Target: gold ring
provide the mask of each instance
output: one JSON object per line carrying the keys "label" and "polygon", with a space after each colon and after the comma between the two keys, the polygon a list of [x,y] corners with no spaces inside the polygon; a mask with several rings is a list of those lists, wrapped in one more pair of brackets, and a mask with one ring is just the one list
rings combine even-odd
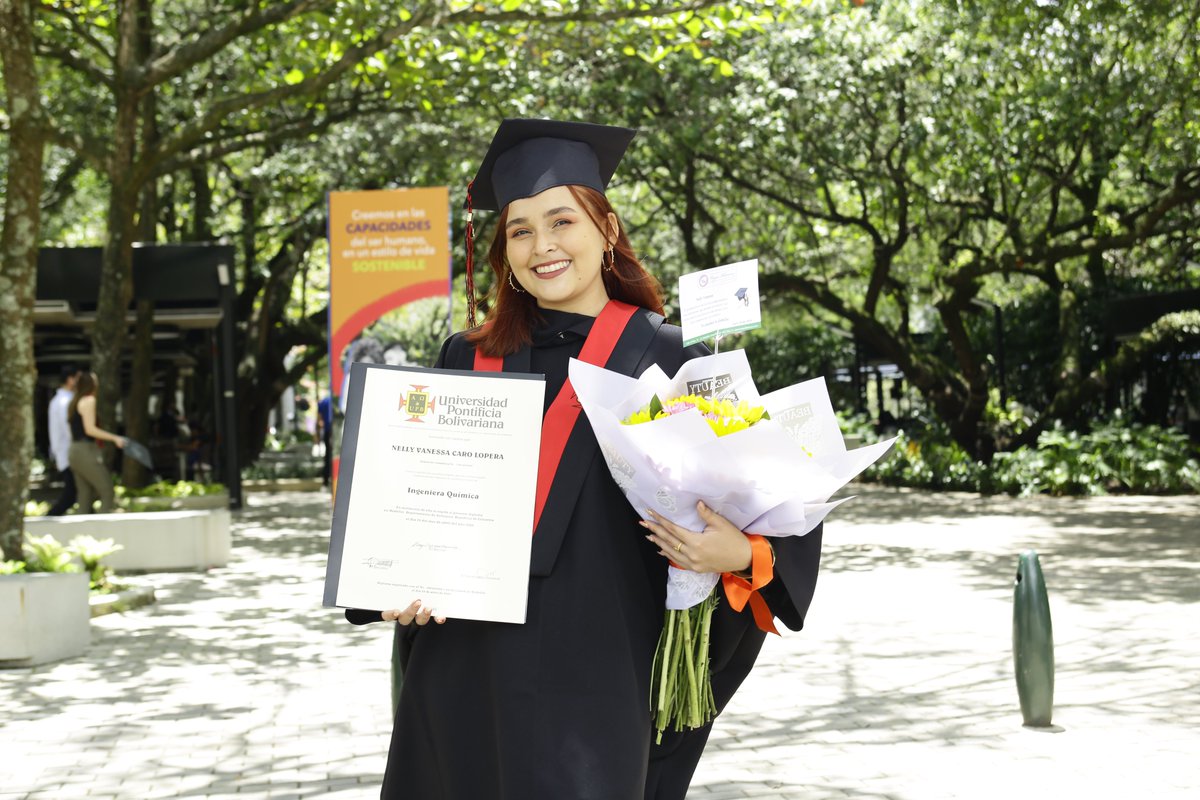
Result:
{"label": "gold ring", "polygon": [[676,552],[680,552],[682,548],[684,542],[680,541],[676,544],[676,545],[674,549]]}

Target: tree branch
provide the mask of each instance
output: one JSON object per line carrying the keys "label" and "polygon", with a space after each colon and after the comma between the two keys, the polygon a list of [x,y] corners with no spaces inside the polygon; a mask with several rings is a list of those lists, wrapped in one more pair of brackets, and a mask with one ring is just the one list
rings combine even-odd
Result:
{"label": "tree branch", "polygon": [[401,112],[407,110],[394,105],[362,106],[348,104],[342,108],[328,112],[318,120],[310,116],[286,122],[279,126],[263,131],[232,130],[219,137],[169,159],[146,159],[139,171],[139,180],[163,176],[204,163],[208,163],[230,154],[257,147],[267,147],[314,133],[319,133],[345,120],[379,114]]}
{"label": "tree branch", "polygon": [[148,63],[142,65],[130,75],[130,83],[139,93],[175,77],[191,66],[206,60],[233,41],[244,35],[316,9],[333,4],[330,0],[288,0],[261,5],[253,4],[254,11],[246,14],[221,27],[214,28],[195,39],[187,39]]}
{"label": "tree branch", "polygon": [[86,76],[94,82],[112,89],[113,85],[113,76],[94,63],[65,47],[51,46],[45,43],[41,43],[37,52],[39,56],[52,58]]}
{"label": "tree branch", "polygon": [[79,131],[73,131],[69,133],[59,126],[47,115],[44,132],[48,141],[72,152],[83,159],[91,166],[103,173],[107,173],[108,147],[102,139],[94,138]]}
{"label": "tree branch", "polygon": [[602,22],[629,19],[667,16],[703,10],[720,4],[721,0],[702,0],[695,2],[681,4],[673,3],[654,5],[644,5],[630,9],[620,9],[598,13],[585,11],[580,11],[558,14],[548,14],[518,10],[494,12],[482,12],[476,11],[480,4],[455,12],[446,19],[452,23],[467,20],[487,23],[496,22],[520,22],[543,23],[570,22]]}
{"label": "tree branch", "polygon": [[67,164],[60,174],[55,178],[53,184],[43,196],[41,207],[44,214],[56,211],[71,195],[74,190],[74,180],[82,171],[85,162],[84,158],[76,154]]}
{"label": "tree branch", "polygon": [[[348,49],[336,63],[323,71],[295,84],[280,85],[265,91],[236,95],[212,104],[204,115],[189,125],[182,126],[174,136],[164,139],[153,160],[161,160],[179,153],[204,141],[206,137],[225,118],[237,112],[279,103],[295,97],[315,97],[368,56],[385,48],[401,36],[425,22],[425,18],[415,15],[409,21],[391,27],[370,41]],[[431,21],[435,27],[437,18],[433,17]]]}
{"label": "tree branch", "polygon": [[92,31],[89,27],[81,24],[77,14],[73,13],[71,9],[54,4],[43,3],[41,7],[43,11],[59,16],[66,20],[70,26],[72,33],[84,42],[90,45],[98,53],[106,57],[111,65],[114,59],[113,52],[108,49],[103,42],[93,36]]}

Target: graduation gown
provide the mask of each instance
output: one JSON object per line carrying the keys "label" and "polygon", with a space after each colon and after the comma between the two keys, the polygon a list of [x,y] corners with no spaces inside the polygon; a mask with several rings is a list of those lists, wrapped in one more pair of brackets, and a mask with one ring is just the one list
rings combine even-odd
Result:
{"label": "graduation gown", "polygon": [[[662,746],[653,746],[649,701],[652,658],[663,621],[667,564],[646,539],[636,514],[611,477],[585,416],[581,414],[569,437],[532,544],[527,619],[520,625],[450,619],[443,625],[407,626],[400,646],[405,671],[381,797],[390,800],[682,800],[710,729],[666,735]],[[544,310],[545,324],[535,329],[533,345],[504,358],[504,370],[545,374],[547,408],[566,378],[568,358],[577,356],[594,320],[578,315]],[[649,311],[639,310],[626,326],[605,367],[635,377],[655,362],[670,375],[687,359],[707,352],[702,348],[683,348],[680,330]],[[713,624],[714,692],[722,708],[749,671],[763,639],[747,609],[738,615],[721,603]],[[820,533],[794,566],[790,543],[776,543],[778,579],[763,592],[774,612],[788,627],[799,628],[813,590]],[[473,368],[475,347],[460,333],[445,342],[436,366],[459,369]],[[378,612],[349,610],[346,617],[357,623],[379,620]]]}

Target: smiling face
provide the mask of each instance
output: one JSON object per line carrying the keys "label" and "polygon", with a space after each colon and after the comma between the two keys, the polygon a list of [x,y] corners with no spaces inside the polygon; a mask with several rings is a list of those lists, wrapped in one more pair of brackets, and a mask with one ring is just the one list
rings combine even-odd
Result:
{"label": "smiling face", "polygon": [[603,232],[595,225],[567,186],[548,189],[532,197],[512,201],[508,207],[505,229],[507,258],[514,280],[535,299],[539,307],[594,316],[598,315],[609,299],[602,278],[602,261],[618,225],[615,215],[609,214],[610,232]]}

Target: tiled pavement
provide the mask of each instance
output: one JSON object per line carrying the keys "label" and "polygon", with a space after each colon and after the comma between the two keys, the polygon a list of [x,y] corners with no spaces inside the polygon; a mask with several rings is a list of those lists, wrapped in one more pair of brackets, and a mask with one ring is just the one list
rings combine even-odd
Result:
{"label": "tiled pavement", "polygon": [[[689,798],[933,800],[944,798],[1200,798],[1200,500],[1196,498],[1015,499],[863,488],[861,498],[840,508],[827,525],[825,565],[806,631],[769,640],[757,668],[720,721]],[[203,798],[377,798],[388,733],[388,630],[354,628],[320,604],[328,520],[327,495],[249,495],[249,508],[235,515],[234,559],[228,569],[147,576],[160,598],[152,607],[93,619],[93,643],[83,658],[33,669],[0,671],[0,800]],[[1057,660],[1055,732],[1023,730],[1011,672],[1012,584],[1018,552],[1037,548],[1050,592]]]}

